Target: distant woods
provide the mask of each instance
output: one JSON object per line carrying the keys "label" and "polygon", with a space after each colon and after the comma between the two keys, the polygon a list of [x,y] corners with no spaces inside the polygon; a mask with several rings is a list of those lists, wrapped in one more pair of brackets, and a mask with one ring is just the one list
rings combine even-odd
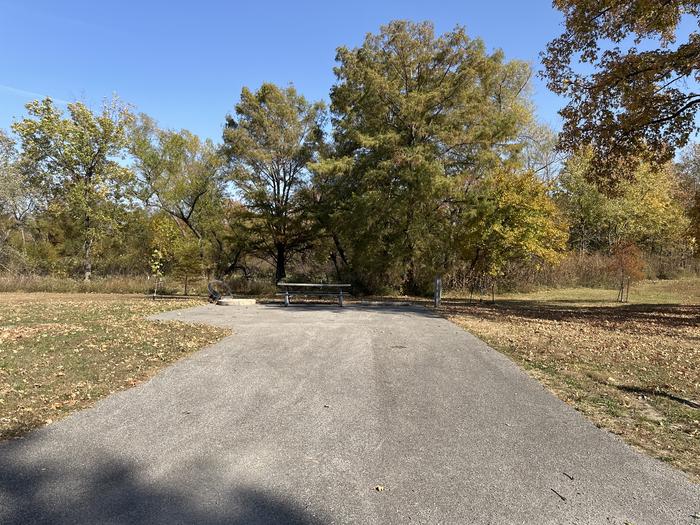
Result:
{"label": "distant woods", "polygon": [[505,59],[501,51],[489,52],[482,40],[469,38],[462,28],[437,36],[431,24],[396,21],[367,36],[361,47],[337,49],[336,82],[330,92],[330,105],[308,100],[293,87],[264,84],[253,90],[244,88],[229,115],[221,115],[225,130],[219,144],[182,130],[162,129],[154,119],[113,98],[94,110],[77,101],[61,111],[49,98],[28,103],[27,114],[0,137],[0,269],[9,275],[51,275],[84,279],[112,275],[150,275],[183,283],[202,277],[246,282],[288,279],[353,282],[363,292],[427,293],[436,274],[451,286],[481,287],[488,283],[533,282],[561,267],[586,266],[596,258],[615,284],[648,275],[682,271],[695,263],[700,235],[700,148],[691,144],[677,160],[656,161],[634,149],[632,167],[613,185],[605,172],[595,176],[601,153],[593,140],[567,151],[558,146],[556,133],[536,121],[528,92],[532,71],[526,62]]}

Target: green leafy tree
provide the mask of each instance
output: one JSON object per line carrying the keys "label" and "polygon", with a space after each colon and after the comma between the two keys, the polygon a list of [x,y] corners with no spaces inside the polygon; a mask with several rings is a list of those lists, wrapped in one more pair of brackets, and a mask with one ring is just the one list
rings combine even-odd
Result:
{"label": "green leafy tree", "polygon": [[[501,51],[488,54],[483,41],[470,39],[461,28],[436,37],[432,24],[395,21],[381,28],[378,35],[369,34],[359,49],[338,48],[335,72],[338,80],[331,93],[335,143],[333,154],[315,167],[322,221],[335,240],[342,257],[351,264],[355,280],[369,288],[395,285],[410,293],[418,292],[437,270],[442,272],[453,248],[449,243],[456,219],[471,202],[467,197],[476,180],[506,165],[518,162],[521,146],[516,140],[523,126],[531,120],[531,106],[526,96],[530,74],[529,65],[517,61],[505,62]],[[438,247],[447,246],[440,261],[434,257]]]}
{"label": "green leafy tree", "polygon": [[0,224],[2,224],[2,234],[0,238],[0,244],[4,255],[9,247],[7,243],[13,231],[20,229],[23,241],[23,245],[26,244],[25,233],[25,227],[27,218],[34,206],[31,189],[24,174],[19,166],[19,156],[14,140],[4,131],[0,129]]}
{"label": "green leafy tree", "polygon": [[30,102],[26,107],[29,115],[11,126],[20,138],[24,163],[31,169],[36,187],[41,188],[54,209],[69,216],[76,221],[75,233],[79,241],[84,280],[90,280],[94,257],[93,249],[97,241],[114,225],[112,204],[122,199],[122,188],[131,176],[131,172],[118,161],[123,155],[126,144],[126,129],[132,119],[129,109],[116,99],[105,102],[99,113],[94,113],[81,102],[68,104],[68,116],[58,109],[50,98]]}
{"label": "green leafy tree", "polygon": [[[697,82],[700,78],[700,34],[696,28],[681,42],[676,41],[678,25],[683,17],[700,18],[700,4],[695,0],[554,0],[553,5],[564,14],[565,31],[548,45],[543,57],[544,74],[552,91],[569,99],[569,103],[560,113],[565,118],[561,140],[562,147],[572,152],[588,146],[592,147],[596,158],[595,169],[588,174],[608,182],[634,174],[635,161],[653,160],[658,165],[672,160],[675,149],[686,144],[696,127],[695,116],[700,104]],[[577,62],[583,63],[583,68],[574,68]]]}
{"label": "green leafy tree", "polygon": [[[9,270],[19,264],[26,263],[27,239],[27,223],[35,203],[30,186],[25,175],[19,166],[19,157],[14,140],[4,131],[0,129],[0,265],[5,270]],[[15,245],[13,236],[19,232],[20,246]]]}
{"label": "green leafy tree", "polygon": [[251,259],[257,259],[256,252],[260,245],[259,232],[255,223],[257,218],[252,215],[246,206],[238,201],[231,199],[224,203],[223,219],[225,226],[224,233],[216,247],[225,252],[226,256],[221,258],[222,264],[218,271],[218,275],[224,277],[229,276],[237,271],[241,272],[246,279],[251,278],[251,271],[247,261]]}
{"label": "green leafy tree", "polygon": [[680,186],[679,199],[685,209],[689,222],[689,236],[696,248],[696,253],[700,255],[700,223],[700,143],[693,143],[684,151],[676,168],[680,181]]}
{"label": "green leafy tree", "polygon": [[[211,140],[203,140],[186,130],[176,131],[160,129],[152,119],[142,113],[131,128],[129,150],[134,160],[133,168],[137,175],[134,194],[147,206],[164,212],[174,219],[183,239],[193,238],[197,248],[197,265],[202,269],[207,266],[206,255],[211,245],[221,238],[223,222],[221,218],[222,204],[225,198],[225,179],[224,160]],[[193,254],[189,247],[184,253]]]}
{"label": "green leafy tree", "polygon": [[572,157],[564,168],[557,191],[557,199],[571,226],[570,239],[572,247],[584,251],[600,250],[610,251],[621,243],[626,245],[631,243],[644,248],[649,252],[661,252],[669,250],[684,243],[684,237],[688,229],[688,219],[680,202],[677,198],[678,179],[670,165],[656,167],[646,163],[641,164],[630,178],[619,183],[615,195],[610,196],[587,178],[594,155],[590,151]]}
{"label": "green leafy tree", "polygon": [[246,88],[242,90],[240,102],[235,106],[235,115],[228,117],[224,133],[224,151],[229,160],[232,180],[248,213],[244,221],[238,223],[253,230],[247,239],[255,239],[256,250],[275,264],[275,281],[285,278],[287,264],[293,256],[310,249],[316,236],[315,225],[309,204],[309,179],[308,164],[315,160],[323,139],[324,104],[310,103],[292,87],[280,88],[272,84],[263,84],[255,93]]}
{"label": "green leafy tree", "polygon": [[569,243],[571,248],[581,252],[589,252],[609,248],[610,244],[608,230],[610,219],[608,205],[609,198],[598,187],[595,183],[590,181],[586,176],[591,164],[592,155],[588,152],[571,156],[566,162],[557,182],[555,193],[555,198],[559,207],[567,218],[569,225]]}
{"label": "green leafy tree", "polygon": [[99,252],[102,254],[98,262],[97,268],[100,273],[110,275],[145,275],[149,273],[150,265],[148,255],[143,249],[152,243],[153,232],[150,226],[149,211],[130,202],[121,202],[114,210],[115,227],[110,229],[109,235],[103,235],[98,244]]}
{"label": "green leafy tree", "polygon": [[153,232],[152,245],[152,266],[157,262],[161,277],[166,273],[176,279],[183,282],[185,296],[189,291],[189,283],[192,279],[202,275],[203,271],[202,259],[199,255],[200,244],[198,238],[189,230],[183,231],[179,226],[178,220],[164,212],[159,212],[152,219],[150,226]]}
{"label": "green leafy tree", "polygon": [[561,259],[568,238],[567,223],[548,194],[548,187],[532,172],[518,172],[510,170],[503,170],[494,173],[485,178],[478,189],[473,192],[474,205],[467,210],[467,215],[463,220],[466,227],[461,229],[462,237],[457,244],[462,249],[461,260],[469,261],[470,274],[498,277],[503,274],[509,264],[525,264],[535,267],[555,263]]}

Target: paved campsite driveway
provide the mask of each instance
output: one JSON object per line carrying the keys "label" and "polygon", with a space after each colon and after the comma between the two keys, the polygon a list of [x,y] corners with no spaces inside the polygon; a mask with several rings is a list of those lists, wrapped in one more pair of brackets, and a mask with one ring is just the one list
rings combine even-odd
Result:
{"label": "paved campsite driveway", "polygon": [[166,314],[162,318],[207,322],[233,327],[235,335],[165,370],[148,383],[107,398],[96,406],[14,442],[0,444],[0,523],[105,523],[328,524],[332,523],[531,524],[700,524],[700,489],[660,462],[642,456],[608,433],[600,431],[533,381],[507,359],[451,323],[421,308],[300,306],[204,307]]}

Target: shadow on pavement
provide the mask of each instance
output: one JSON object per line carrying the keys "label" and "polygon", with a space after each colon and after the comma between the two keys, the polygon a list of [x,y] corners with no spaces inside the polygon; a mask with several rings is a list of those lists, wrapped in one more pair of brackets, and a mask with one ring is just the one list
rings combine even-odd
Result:
{"label": "shadow on pavement", "polygon": [[324,302],[303,302],[294,302],[287,306],[282,303],[267,302],[259,305],[265,308],[274,309],[283,311],[287,310],[291,312],[299,311],[310,312],[323,312],[341,315],[345,313],[361,311],[370,313],[401,314],[415,314],[428,317],[438,318],[442,317],[432,308],[418,304],[400,303],[395,303],[365,304],[354,302],[347,302],[344,307],[340,307],[336,302],[335,304]]}
{"label": "shadow on pavement", "polygon": [[[275,524],[314,525],[328,522],[311,515],[294,502],[282,499],[256,487],[226,486],[225,482],[217,483],[207,477],[207,469],[200,466],[192,469],[195,475],[186,485],[170,483],[166,480],[151,482],[143,480],[137,465],[113,459],[84,465],[80,457],[72,458],[70,462],[30,467],[7,459],[7,452],[15,443],[4,443],[0,449],[0,454],[6,457],[0,461],[0,524],[68,524],[91,523],[130,524],[135,523],[164,524],[185,523],[211,525],[242,525]],[[183,474],[178,471],[173,477],[180,479]]]}

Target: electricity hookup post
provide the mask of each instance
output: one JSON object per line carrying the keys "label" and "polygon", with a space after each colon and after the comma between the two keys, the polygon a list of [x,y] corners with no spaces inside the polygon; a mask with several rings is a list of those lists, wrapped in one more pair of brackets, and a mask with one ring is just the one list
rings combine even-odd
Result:
{"label": "electricity hookup post", "polygon": [[442,281],[440,276],[435,276],[434,293],[434,305],[437,309],[439,307],[441,302],[442,286]]}

